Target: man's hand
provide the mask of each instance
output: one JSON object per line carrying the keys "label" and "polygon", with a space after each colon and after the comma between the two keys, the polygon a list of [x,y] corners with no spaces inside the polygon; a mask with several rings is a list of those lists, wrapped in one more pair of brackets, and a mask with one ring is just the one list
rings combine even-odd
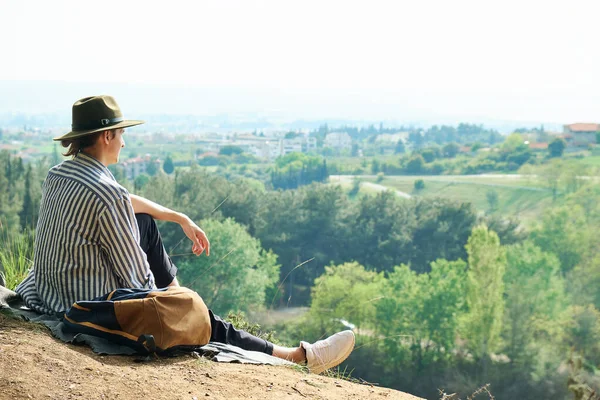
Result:
{"label": "man's hand", "polygon": [[183,230],[187,237],[191,240],[193,244],[192,249],[193,253],[198,256],[206,250],[206,255],[209,256],[210,254],[210,243],[204,231],[199,227],[187,216],[181,224],[180,224]]}
{"label": "man's hand", "polygon": [[168,221],[179,223],[187,237],[193,242],[192,250],[194,254],[198,256],[206,250],[206,255],[210,256],[210,244],[204,231],[200,228],[188,217],[182,213],[176,212],[142,197],[130,193],[130,198],[133,209],[135,213],[146,213],[159,220]]}

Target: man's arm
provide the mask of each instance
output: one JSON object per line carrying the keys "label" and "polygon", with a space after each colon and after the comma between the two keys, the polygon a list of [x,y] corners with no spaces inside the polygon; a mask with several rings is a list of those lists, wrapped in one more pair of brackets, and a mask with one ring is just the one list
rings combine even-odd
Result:
{"label": "man's arm", "polygon": [[129,199],[123,198],[106,208],[100,215],[98,220],[100,229],[100,244],[108,257],[116,275],[120,278],[120,284],[127,288],[142,288],[155,289],[154,277],[148,264],[146,255],[139,245],[139,233],[135,226],[135,217]]}
{"label": "man's arm", "polygon": [[131,203],[135,213],[145,213],[151,215],[154,219],[179,223],[187,237],[193,242],[192,250],[195,255],[199,255],[206,250],[206,255],[210,256],[210,243],[204,231],[200,228],[188,217],[185,214],[177,212],[144,198],[130,193]]}

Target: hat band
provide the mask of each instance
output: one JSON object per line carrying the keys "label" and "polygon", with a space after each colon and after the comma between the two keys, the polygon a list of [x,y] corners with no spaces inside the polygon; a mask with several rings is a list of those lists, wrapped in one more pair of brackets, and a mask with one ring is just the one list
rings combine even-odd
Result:
{"label": "hat band", "polygon": [[123,117],[108,119],[102,119],[93,121],[89,121],[85,123],[72,124],[72,131],[83,130],[89,130],[107,127],[107,128],[119,122],[125,121]]}

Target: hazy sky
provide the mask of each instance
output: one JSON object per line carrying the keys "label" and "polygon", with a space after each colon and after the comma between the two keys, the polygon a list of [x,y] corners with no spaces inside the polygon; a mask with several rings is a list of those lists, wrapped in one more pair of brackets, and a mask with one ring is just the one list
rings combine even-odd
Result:
{"label": "hazy sky", "polygon": [[401,111],[419,117],[428,115],[446,117],[474,117],[553,122],[600,121],[600,30],[598,1],[461,0],[427,1],[284,1],[105,1],[0,1],[0,81],[53,81],[208,87],[264,93],[259,102],[231,100],[236,112],[266,107],[299,114],[365,117],[392,118]]}

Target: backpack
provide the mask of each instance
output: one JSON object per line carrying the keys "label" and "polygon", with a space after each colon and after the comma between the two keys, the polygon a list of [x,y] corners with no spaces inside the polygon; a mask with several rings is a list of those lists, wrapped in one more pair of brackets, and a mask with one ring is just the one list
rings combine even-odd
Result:
{"label": "backpack", "polygon": [[90,301],[78,301],[62,316],[66,332],[81,333],[101,337],[113,342],[133,348],[140,354],[169,353],[179,350],[191,350],[208,343],[211,336],[211,325],[208,310],[200,296],[190,289],[183,287],[170,287],[162,289],[117,289],[108,294]]}

